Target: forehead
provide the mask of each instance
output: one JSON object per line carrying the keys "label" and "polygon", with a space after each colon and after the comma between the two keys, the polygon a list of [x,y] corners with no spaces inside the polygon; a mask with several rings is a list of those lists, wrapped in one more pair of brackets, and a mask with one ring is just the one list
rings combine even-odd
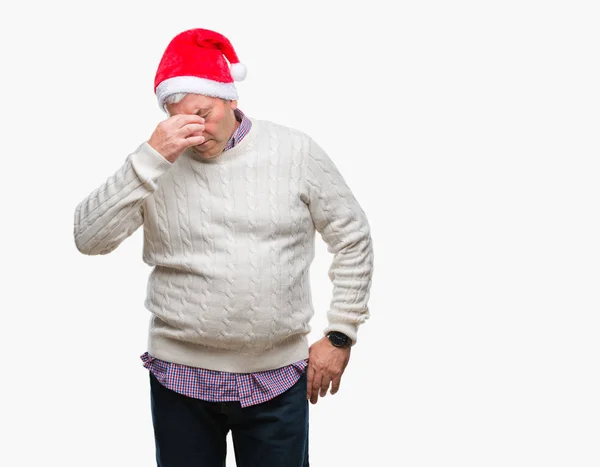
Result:
{"label": "forehead", "polygon": [[187,94],[179,103],[168,106],[176,113],[194,113],[201,109],[206,110],[211,108],[216,105],[219,100],[218,98],[211,97],[203,95],[195,94]]}

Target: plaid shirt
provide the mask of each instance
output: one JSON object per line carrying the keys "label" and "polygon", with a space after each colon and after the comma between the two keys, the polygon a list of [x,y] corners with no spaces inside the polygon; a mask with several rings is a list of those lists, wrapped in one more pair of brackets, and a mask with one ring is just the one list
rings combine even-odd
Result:
{"label": "plaid shirt", "polygon": [[[246,407],[267,401],[284,392],[296,383],[306,369],[307,360],[302,360],[281,368],[260,372],[238,374],[192,367],[165,361],[155,358],[146,352],[140,356],[145,368],[152,372],[159,382],[166,387],[176,392],[190,397],[214,402],[239,401],[242,407]],[[249,131],[252,124],[240,109],[235,109],[236,120],[241,123],[226,145],[224,151],[230,149],[240,142]]]}

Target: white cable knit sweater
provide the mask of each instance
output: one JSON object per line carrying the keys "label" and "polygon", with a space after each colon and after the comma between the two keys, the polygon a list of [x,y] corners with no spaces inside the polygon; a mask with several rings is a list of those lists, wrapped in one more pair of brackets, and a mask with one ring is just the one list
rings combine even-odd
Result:
{"label": "white cable knit sweater", "polygon": [[322,149],[303,133],[271,122],[252,119],[251,132],[236,146],[212,160],[200,160],[188,149],[172,164],[146,143],[129,155],[121,168],[76,207],[74,222],[74,235],[77,248],[88,255],[109,253],[143,224],[144,231],[143,261],[154,268],[149,277],[145,306],[151,313],[149,328],[148,350],[155,358],[196,367],[237,373],[256,372],[280,367],[307,357],[309,324],[314,312],[310,293],[309,268],[314,256],[315,229],[319,232],[334,257],[328,274],[334,285],[326,331],[335,330],[346,333],[356,343],[358,326],[369,317],[368,301],[373,269],[373,251],[369,225],[364,213],[334,164]]}

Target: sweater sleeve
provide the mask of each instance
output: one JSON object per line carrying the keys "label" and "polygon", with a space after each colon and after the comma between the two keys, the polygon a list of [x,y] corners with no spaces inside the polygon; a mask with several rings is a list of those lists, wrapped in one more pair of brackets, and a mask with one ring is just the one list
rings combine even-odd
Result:
{"label": "sweater sleeve", "polygon": [[74,216],[74,238],[77,249],[82,253],[89,255],[107,254],[116,249],[120,243],[135,232],[143,223],[143,203],[158,187],[158,179],[173,165],[146,142],[138,147],[136,151],[129,155],[120,169],[77,205]]}
{"label": "sweater sleeve", "polygon": [[369,224],[364,212],[332,160],[328,156],[314,141],[310,140],[310,144],[305,165],[305,178],[308,197],[307,204],[316,229],[328,246],[328,251],[334,255],[329,270],[329,277],[333,284],[332,300],[327,314],[328,324],[324,332],[337,331],[344,333],[352,340],[352,345],[356,344],[358,327],[370,317],[368,303],[373,271],[374,256]]}

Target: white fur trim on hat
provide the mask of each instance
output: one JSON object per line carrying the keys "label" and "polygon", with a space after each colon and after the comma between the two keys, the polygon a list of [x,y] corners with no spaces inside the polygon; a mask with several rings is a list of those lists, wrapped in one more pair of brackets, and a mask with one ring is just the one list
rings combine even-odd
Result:
{"label": "white fur trim on hat", "polygon": [[178,77],[170,78],[163,81],[157,86],[156,91],[159,107],[164,110],[164,101],[167,96],[176,93],[182,92],[198,94],[230,100],[237,100],[238,96],[236,88],[233,83],[224,83],[193,76],[180,76]]}

